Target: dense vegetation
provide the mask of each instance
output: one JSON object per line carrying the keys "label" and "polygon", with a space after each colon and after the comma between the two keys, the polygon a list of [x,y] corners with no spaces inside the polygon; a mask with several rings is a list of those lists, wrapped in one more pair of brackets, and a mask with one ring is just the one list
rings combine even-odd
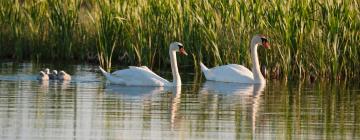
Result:
{"label": "dense vegetation", "polygon": [[271,50],[260,49],[260,62],[266,65],[272,77],[278,77],[302,79],[310,75],[335,79],[342,78],[360,78],[360,50],[359,46],[360,38],[360,6],[358,1],[348,0],[270,0],[266,1],[260,0],[247,1],[243,0],[135,0],[0,0],[0,58],[43,60],[91,60],[95,59],[103,66],[110,68],[112,62],[127,65],[145,65],[156,69],[169,67],[168,44],[173,41],[183,42],[186,50],[193,55],[180,61],[181,65],[191,65],[198,66],[199,60],[211,66],[230,63],[236,63],[251,66],[249,46],[251,37],[256,34],[266,34],[270,38]]}

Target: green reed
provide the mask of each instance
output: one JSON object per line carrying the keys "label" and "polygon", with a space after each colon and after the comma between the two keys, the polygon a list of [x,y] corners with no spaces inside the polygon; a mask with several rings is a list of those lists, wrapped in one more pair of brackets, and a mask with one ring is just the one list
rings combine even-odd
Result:
{"label": "green reed", "polygon": [[0,38],[1,48],[0,57],[5,58],[30,59],[42,60],[47,59],[67,59],[88,60],[97,56],[98,63],[110,71],[112,62],[125,65],[146,65],[151,68],[160,69],[169,67],[168,45],[173,41],[178,41],[184,43],[186,50],[192,54],[186,58],[180,57],[181,66],[192,65],[196,71],[200,61],[212,66],[233,63],[241,64],[250,67],[251,63],[249,48],[251,37],[256,34],[265,34],[269,36],[271,46],[270,50],[259,49],[261,63],[267,65],[271,78],[302,79],[312,76],[335,79],[346,78],[359,78],[360,74],[359,50],[360,32],[360,18],[359,3],[355,1],[343,1],[335,0],[325,1],[307,0],[299,1],[295,0],[285,1],[277,0],[264,2],[259,0],[251,1],[231,1],[161,0],[137,0],[133,1],[113,0],[93,0],[85,1],[77,0],[73,1],[37,0],[22,1],[16,0],[0,1]]}
{"label": "green reed", "polygon": [[110,2],[98,0],[97,2],[100,8],[100,14],[101,12],[98,26],[97,37],[98,35],[97,41],[98,39],[97,47],[98,57],[100,65],[104,67],[105,69],[110,70],[111,66],[111,63],[112,55],[116,46],[117,46],[118,34],[121,30],[122,24],[122,18],[118,16],[119,12],[119,3],[110,1]]}
{"label": "green reed", "polygon": [[72,54],[73,40],[77,33],[76,31],[78,28],[78,18],[79,10],[81,2],[80,0],[74,0],[70,1],[66,0],[49,0],[48,3],[48,14],[49,32],[49,38],[50,42],[55,42],[49,44],[49,47],[55,51],[50,51],[55,58],[73,58]]}

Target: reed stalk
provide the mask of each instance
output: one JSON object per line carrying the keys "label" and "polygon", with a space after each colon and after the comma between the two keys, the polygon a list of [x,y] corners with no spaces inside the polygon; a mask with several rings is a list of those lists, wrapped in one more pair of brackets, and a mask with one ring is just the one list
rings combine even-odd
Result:
{"label": "reed stalk", "polygon": [[290,0],[286,1],[276,0],[266,2],[257,0],[251,1],[231,1],[161,0],[136,0],[132,1],[110,0],[77,0],[73,1],[59,0],[31,0],[27,1],[13,0],[0,1],[0,58],[35,59],[39,60],[52,59],[67,59],[88,60],[89,56],[96,55],[101,66],[110,71],[113,63],[124,65],[146,65],[154,69],[164,69],[169,67],[168,45],[173,41],[178,41],[183,43],[188,52],[192,53],[191,57],[179,58],[182,65],[194,66],[194,70],[199,70],[198,65],[200,60],[210,66],[214,66],[231,63],[241,64],[250,67],[251,63],[249,48],[251,37],[256,34],[268,34],[271,45],[271,50],[259,49],[261,63],[266,64],[272,78],[305,79],[312,75],[338,80],[344,78],[360,78],[359,60],[360,52],[358,45],[360,38],[360,17],[359,2],[355,1],[323,0]]}

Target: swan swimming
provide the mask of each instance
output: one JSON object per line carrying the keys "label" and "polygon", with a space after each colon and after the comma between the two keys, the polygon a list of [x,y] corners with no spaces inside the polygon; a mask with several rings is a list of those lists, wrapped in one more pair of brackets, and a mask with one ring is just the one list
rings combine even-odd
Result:
{"label": "swan swimming", "polygon": [[263,47],[268,49],[270,46],[266,37],[262,35],[256,35],[252,38],[251,43],[251,55],[253,67],[251,72],[248,68],[244,66],[236,64],[232,64],[220,66],[215,67],[210,69],[206,67],[203,63],[200,62],[201,69],[204,74],[206,79],[208,80],[215,81],[227,82],[246,83],[256,83],[254,84],[266,83],[266,81],[262,74],[260,69],[257,51],[257,47],[260,45],[264,46]]}
{"label": "swan swimming", "polygon": [[178,52],[183,55],[187,55],[186,51],[184,49],[183,44],[182,44],[178,42],[174,42],[170,44],[169,51],[172,73],[173,77],[173,81],[171,82],[159,76],[149,69],[148,67],[144,66],[139,67],[133,66],[129,66],[129,69],[119,70],[116,71],[110,74],[100,67],[99,67],[101,71],[108,81],[113,84],[119,84],[129,86],[181,86],[181,80],[177,65],[176,52]]}

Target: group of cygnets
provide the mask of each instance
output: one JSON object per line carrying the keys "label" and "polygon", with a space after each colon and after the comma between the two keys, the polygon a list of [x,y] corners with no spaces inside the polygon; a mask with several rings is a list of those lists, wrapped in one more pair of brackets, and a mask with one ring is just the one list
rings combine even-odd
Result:
{"label": "group of cygnets", "polygon": [[65,80],[63,81],[67,80],[71,80],[71,76],[64,71],[60,71],[58,74],[57,70],[53,70],[51,74],[50,71],[50,70],[51,69],[47,68],[45,69],[43,70],[45,71],[40,71],[39,75],[37,79],[40,80],[44,81],[47,80]]}

